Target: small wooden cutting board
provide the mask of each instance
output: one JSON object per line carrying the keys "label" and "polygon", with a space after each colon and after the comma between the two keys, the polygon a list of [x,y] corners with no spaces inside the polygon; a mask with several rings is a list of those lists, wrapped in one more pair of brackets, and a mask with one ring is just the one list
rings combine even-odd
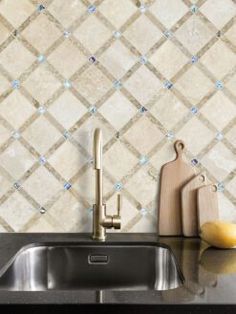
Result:
{"label": "small wooden cutting board", "polygon": [[189,181],[183,188],[181,192],[181,201],[182,217],[182,221],[183,235],[186,237],[191,237],[198,236],[198,228],[197,207],[197,192],[200,187],[206,184],[206,178],[205,174],[199,174]]}
{"label": "small wooden cutting board", "polygon": [[166,236],[178,236],[182,235],[181,216],[181,189],[195,174],[194,168],[184,162],[183,158],[183,154],[185,145],[181,140],[177,140],[174,145],[176,153],[177,154],[176,159],[166,164],[162,167],[161,174],[160,188],[159,201],[159,220],[158,218],[159,226],[159,235]]}
{"label": "small wooden cutting board", "polygon": [[204,186],[198,189],[197,196],[198,216],[198,229],[200,232],[200,227],[205,223],[209,221],[212,221],[220,219],[219,218],[218,200],[217,193],[217,186],[213,184],[212,184]]}

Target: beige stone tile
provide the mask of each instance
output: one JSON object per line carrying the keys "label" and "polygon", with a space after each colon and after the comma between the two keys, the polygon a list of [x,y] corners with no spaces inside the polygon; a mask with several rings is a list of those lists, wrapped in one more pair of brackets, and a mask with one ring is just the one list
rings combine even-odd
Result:
{"label": "beige stone tile", "polygon": [[137,57],[129,50],[119,41],[115,41],[102,55],[99,59],[99,60],[108,70],[111,73],[118,79],[122,77],[134,64],[136,61],[137,63]]}
{"label": "beige stone tile", "polygon": [[0,145],[1,145],[11,136],[11,132],[2,125],[0,123]]}
{"label": "beige stone tile", "polygon": [[230,121],[236,117],[236,108],[234,104],[225,96],[223,92],[219,91],[212,97],[210,99],[203,107],[201,111],[204,115],[218,130],[222,130]]}
{"label": "beige stone tile", "polygon": [[43,205],[54,197],[55,197],[58,192],[63,189],[63,187],[59,182],[44,166],[40,166],[24,183],[23,186],[26,191],[41,205]]}
{"label": "beige stone tile", "polygon": [[236,126],[233,126],[226,135],[226,137],[230,142],[232,145],[236,147]]}
{"label": "beige stone tile", "polygon": [[43,116],[41,116],[33,122],[24,132],[22,135],[41,155],[45,154],[56,141],[61,137],[61,133]]}
{"label": "beige stone tile", "polygon": [[119,141],[116,142],[116,143],[111,146],[109,150],[105,153],[104,158],[104,168],[117,180],[115,181],[120,181],[123,176],[127,175],[128,172],[136,165],[138,161],[136,157]]}
{"label": "beige stone tile", "polygon": [[143,217],[141,216],[139,221],[129,230],[129,232],[136,233],[153,233],[157,232],[157,225],[156,221],[153,220],[149,217],[143,216]]}
{"label": "beige stone tile", "polygon": [[77,78],[74,82],[74,86],[83,97],[92,104],[96,102],[112,87],[112,83],[96,66],[92,65]]}
{"label": "beige stone tile", "polygon": [[220,220],[221,220],[229,222],[236,223],[236,212],[235,207],[229,199],[227,199],[223,193],[218,193],[219,211],[219,216]]}
{"label": "beige stone tile", "polygon": [[80,120],[81,118],[87,111],[86,107],[71,93],[69,91],[65,91],[49,108],[48,110],[60,124],[67,129],[68,129],[73,126],[76,122]]}
{"label": "beige stone tile", "polygon": [[140,153],[141,154],[147,154],[156,144],[162,140],[163,136],[163,135],[156,125],[147,118],[145,116],[140,119],[126,132],[124,136]]}
{"label": "beige stone tile", "polygon": [[62,35],[60,31],[44,14],[40,14],[22,33],[23,36],[37,49],[42,53],[46,51],[59,37],[61,35]]}
{"label": "beige stone tile", "polygon": [[35,109],[29,101],[17,90],[15,90],[6,98],[1,102],[0,111],[0,115],[6,119],[15,129],[18,129],[35,111]]}
{"label": "beige stone tile", "polygon": [[186,149],[190,151],[192,154],[197,155],[201,150],[207,146],[213,138],[214,137],[214,133],[204,125],[201,123],[197,117],[194,117],[185,124],[177,134],[176,136],[180,139],[184,141],[186,145]]}
{"label": "beige stone tile", "polygon": [[139,18],[132,23],[124,33],[124,35],[131,43],[133,45],[140,51],[140,53],[144,54],[162,37],[162,33],[145,15],[141,15]]}
{"label": "beige stone tile", "polygon": [[14,141],[0,156],[0,160],[1,166],[3,166],[10,174],[14,179],[18,179],[19,178],[34,164],[35,160],[35,159],[31,153],[21,144],[17,141]]}
{"label": "beige stone tile", "polygon": [[234,23],[232,27],[225,33],[225,36],[228,37],[226,38],[230,40],[232,44],[236,46],[236,23]]}
{"label": "beige stone tile", "polygon": [[34,216],[36,212],[32,205],[18,192],[16,192],[8,198],[4,203],[0,205],[0,215],[16,232],[18,231]]}
{"label": "beige stone tile", "polygon": [[26,232],[35,233],[49,233],[63,231],[58,228],[60,230],[57,230],[57,228],[47,220],[47,215],[46,217],[45,215],[41,217],[31,225],[27,228]]}
{"label": "beige stone tile", "polygon": [[1,224],[0,226],[0,232],[3,233],[7,233],[7,231]]}
{"label": "beige stone tile", "polygon": [[131,16],[131,15],[135,13],[137,9],[136,8],[132,1],[122,0],[116,1],[118,0],[106,0],[102,2],[103,3],[99,6],[99,10],[116,28],[120,28]]}
{"label": "beige stone tile", "polygon": [[160,90],[162,86],[160,80],[149,70],[144,66],[141,66],[125,83],[124,85],[139,102],[143,105],[145,105],[150,101],[156,96],[158,95]]}
{"label": "beige stone tile", "polygon": [[188,12],[188,7],[180,0],[168,0],[168,6],[165,0],[159,0],[154,2],[154,3],[150,8],[151,11],[155,16],[163,25],[169,29],[170,28],[181,18]]}
{"label": "beige stone tile", "polygon": [[114,127],[118,130],[122,128],[135,114],[137,110],[132,104],[121,92],[117,91],[103,104],[101,108],[99,108],[99,111],[109,122]]}
{"label": "beige stone tile", "polygon": [[180,100],[169,90],[165,90],[163,94],[157,102],[152,106],[150,111],[162,124],[167,130],[171,130],[172,126],[173,127],[187,114],[188,110]]}
{"label": "beige stone tile", "polygon": [[189,60],[188,59],[173,42],[169,41],[167,41],[151,56],[150,61],[167,79],[171,79]]}
{"label": "beige stone tile", "polygon": [[225,1],[219,0],[208,0],[201,6],[200,10],[216,27],[220,29],[221,28],[236,14],[236,8],[234,3],[230,0],[223,0]]}
{"label": "beige stone tile", "polygon": [[7,39],[10,34],[9,30],[0,22],[0,44],[1,44]]}
{"label": "beige stone tile", "polygon": [[49,57],[48,60],[61,74],[67,78],[68,78],[78,70],[83,65],[84,65],[87,60],[87,59],[83,53],[69,40],[65,40],[57,49],[52,52]]}
{"label": "beige stone tile", "polygon": [[61,0],[55,0],[57,1],[53,1],[49,6],[48,9],[53,16],[60,22],[61,22],[63,26],[68,27],[75,21],[80,18],[82,14],[86,11],[86,8],[82,2],[77,0],[65,0],[67,1]]}
{"label": "beige stone tile", "polygon": [[9,88],[10,88],[10,84],[8,80],[0,73],[0,95],[4,92]]}
{"label": "beige stone tile", "polygon": [[194,105],[198,103],[209,91],[214,85],[213,84],[199,69],[194,66],[192,66],[189,70],[182,75],[175,85],[176,88]]}
{"label": "beige stone tile", "polygon": [[143,167],[135,173],[133,177],[129,180],[125,186],[125,187],[135,198],[140,204],[144,207],[157,197],[157,188],[158,184],[157,183],[149,174],[146,167]]}
{"label": "beige stone tile", "polygon": [[232,70],[232,69],[236,64],[236,55],[220,40],[219,40],[202,56],[201,60],[202,64],[203,64],[215,75],[217,79],[220,79],[225,75]]}
{"label": "beige stone tile", "polygon": [[81,24],[74,32],[75,37],[92,53],[94,53],[113,35],[110,31],[96,16],[92,15]]}
{"label": "beige stone tile", "polygon": [[[0,193],[0,197],[2,197],[12,186],[12,182],[11,182],[2,174],[0,174],[0,187],[1,185]],[[1,217],[1,213],[0,215]]]}
{"label": "beige stone tile", "polygon": [[3,66],[12,76],[16,78],[30,66],[35,60],[35,59],[34,55],[21,44],[18,40],[13,40],[0,54],[0,62]]}
{"label": "beige stone tile", "polygon": [[14,27],[18,27],[32,14],[35,9],[35,8],[30,1],[26,0],[14,1],[10,0],[4,0],[0,2],[0,12]]}
{"label": "beige stone tile", "polygon": [[236,76],[235,74],[226,85],[226,87],[230,90],[232,94],[236,96]]}
{"label": "beige stone tile", "polygon": [[234,176],[232,180],[228,183],[227,182],[226,188],[233,196],[235,195],[236,187],[236,177]]}
{"label": "beige stone tile", "polygon": [[236,167],[236,164],[235,155],[221,142],[217,144],[210,150],[210,152],[204,156],[201,162],[211,173],[218,181],[223,181],[232,170]]}
{"label": "beige stone tile", "polygon": [[51,73],[46,64],[42,64],[27,78],[23,85],[39,103],[44,104],[53,94],[61,85],[61,84],[52,73]]}
{"label": "beige stone tile", "polygon": [[77,147],[68,141],[65,141],[54,153],[48,160],[51,165],[55,168],[57,172],[61,174],[63,178],[64,178],[68,181],[70,180],[72,176],[74,176],[85,163],[87,160],[83,154],[79,151]]}
{"label": "beige stone tile", "polygon": [[213,31],[204,23],[201,20],[198,16],[194,15],[188,19],[175,33],[175,35],[180,42],[193,54],[195,54],[210,41],[211,38],[215,35]]}

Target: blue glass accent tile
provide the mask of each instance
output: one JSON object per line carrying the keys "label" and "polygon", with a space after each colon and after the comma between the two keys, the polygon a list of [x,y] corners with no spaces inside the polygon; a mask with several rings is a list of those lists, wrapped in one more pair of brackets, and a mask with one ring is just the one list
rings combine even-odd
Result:
{"label": "blue glass accent tile", "polygon": [[40,114],[44,114],[46,112],[46,108],[44,106],[40,106],[38,109],[38,111]]}
{"label": "blue glass accent tile", "polygon": [[146,109],[143,105],[139,110],[141,114],[143,114],[147,112],[148,111],[147,108]]}
{"label": "blue glass accent tile", "polygon": [[69,139],[71,136],[70,132],[66,130],[63,134],[63,135],[65,139]]}
{"label": "blue glass accent tile", "polygon": [[16,37],[20,34],[19,33],[18,30],[14,30],[13,32],[13,36]]}
{"label": "blue glass accent tile", "polygon": [[18,139],[22,136],[21,135],[18,131],[14,131],[12,134],[12,137],[17,140]]}
{"label": "blue glass accent tile", "polygon": [[89,108],[89,112],[92,114],[96,114],[97,113],[97,109],[96,106],[92,106]]}
{"label": "blue glass accent tile", "polygon": [[90,207],[86,209],[86,210],[90,216],[93,212],[93,207]]}
{"label": "blue glass accent tile", "polygon": [[14,188],[18,190],[21,186],[19,182],[16,182],[13,184]]}
{"label": "blue glass accent tile", "polygon": [[113,36],[117,39],[121,37],[121,32],[119,31],[114,31],[113,34]]}
{"label": "blue glass accent tile", "polygon": [[122,190],[123,186],[124,185],[120,182],[117,182],[117,184],[116,182],[114,186],[116,191],[118,191]]}
{"label": "blue glass accent tile", "polygon": [[198,57],[196,56],[192,56],[191,59],[191,63],[194,64],[198,62]]}
{"label": "blue glass accent tile", "polygon": [[173,36],[172,32],[169,30],[167,30],[164,32],[164,36],[167,38],[169,38]]}
{"label": "blue glass accent tile", "polygon": [[194,14],[198,12],[198,6],[197,5],[193,5],[190,7],[190,11]]}
{"label": "blue glass accent tile", "polygon": [[141,215],[145,216],[147,213],[147,209],[143,208],[141,208],[140,211]]}
{"label": "blue glass accent tile", "polygon": [[46,209],[44,207],[40,207],[39,212],[40,210],[40,214],[45,214],[46,213]]}
{"label": "blue glass accent tile", "polygon": [[96,57],[94,56],[90,56],[89,59],[90,64],[91,63],[95,63],[96,61]]}
{"label": "blue glass accent tile", "polygon": [[43,165],[47,162],[45,157],[44,156],[40,156],[39,158],[39,162],[42,166]]}
{"label": "blue glass accent tile", "polygon": [[216,137],[217,140],[220,141],[224,138],[224,136],[221,132],[217,132]]}
{"label": "blue glass accent tile", "polygon": [[64,189],[67,190],[69,190],[70,189],[72,185],[68,182],[67,181],[64,185]]}
{"label": "blue glass accent tile", "polygon": [[147,9],[148,8],[144,5],[146,4],[141,4],[139,8],[139,9],[141,13],[145,13]]}
{"label": "blue glass accent tile", "polygon": [[72,86],[70,81],[69,80],[65,80],[64,83],[64,87],[68,89],[72,87],[70,86]]}
{"label": "blue glass accent tile", "polygon": [[145,64],[149,61],[148,60],[146,56],[141,56],[140,58],[140,62],[141,64]]}
{"label": "blue glass accent tile", "polygon": [[91,14],[96,12],[96,6],[94,5],[89,5],[88,10],[89,13]]}
{"label": "blue glass accent tile", "polygon": [[217,80],[215,84],[216,88],[216,89],[221,90],[224,88],[223,82],[218,80],[218,82]]}
{"label": "blue glass accent tile", "polygon": [[18,80],[13,80],[11,84],[13,89],[19,89],[20,87],[20,81]]}
{"label": "blue glass accent tile", "polygon": [[140,165],[146,165],[149,161],[148,157],[146,156],[141,156],[139,160]]}
{"label": "blue glass accent tile", "polygon": [[41,63],[45,61],[45,56],[41,54],[42,55],[39,55],[37,59],[39,63]]}
{"label": "blue glass accent tile", "polygon": [[164,82],[164,88],[169,89],[171,89],[173,87],[173,83],[167,80]]}
{"label": "blue glass accent tile", "polygon": [[41,11],[45,10],[45,6],[43,4],[39,4],[37,7],[37,9],[39,12],[43,12]]}
{"label": "blue glass accent tile", "polygon": [[114,88],[118,90],[122,88],[122,84],[121,81],[117,80],[113,82],[113,84]]}
{"label": "blue glass accent tile", "polygon": [[222,192],[223,192],[225,188],[224,183],[220,182],[218,183],[217,184],[217,191]]}
{"label": "blue glass accent tile", "polygon": [[116,135],[115,135],[118,140],[120,137],[120,132],[116,132]]}
{"label": "blue glass accent tile", "polygon": [[66,38],[69,38],[71,36],[71,32],[66,30],[63,32],[63,36]]}
{"label": "blue glass accent tile", "polygon": [[198,108],[194,106],[193,107],[192,106],[190,110],[193,115],[196,115],[198,112]]}
{"label": "blue glass accent tile", "polygon": [[166,135],[166,136],[168,140],[172,140],[174,137],[174,132],[172,131],[168,131]]}
{"label": "blue glass accent tile", "polygon": [[219,30],[216,34],[217,37],[221,37],[221,31]]}
{"label": "blue glass accent tile", "polygon": [[193,166],[197,166],[199,163],[198,159],[197,158],[193,158],[191,161],[191,163]]}

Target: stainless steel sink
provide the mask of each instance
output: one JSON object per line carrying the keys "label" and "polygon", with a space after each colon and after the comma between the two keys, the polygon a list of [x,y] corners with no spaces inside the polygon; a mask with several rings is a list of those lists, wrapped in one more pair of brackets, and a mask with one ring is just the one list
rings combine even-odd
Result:
{"label": "stainless steel sink", "polygon": [[34,244],[23,247],[0,271],[0,290],[25,291],[64,290],[144,290],[166,290],[175,288],[179,286],[183,283],[183,276],[170,249],[166,246],[155,243],[93,243],[89,243],[67,244],[63,243]]}

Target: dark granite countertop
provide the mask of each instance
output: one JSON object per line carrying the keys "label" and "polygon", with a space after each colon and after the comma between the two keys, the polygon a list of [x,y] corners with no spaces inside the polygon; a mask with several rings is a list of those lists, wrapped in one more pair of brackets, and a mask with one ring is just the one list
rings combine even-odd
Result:
{"label": "dark granite countertop", "polygon": [[[162,291],[103,291],[102,296],[102,303],[107,304],[153,304],[151,305],[163,304],[236,304],[236,250],[219,250],[210,248],[202,252],[200,239],[191,238],[187,239],[174,237],[162,237],[158,238],[155,234],[123,234],[113,233],[108,235],[107,241],[138,241],[151,242],[156,241],[168,245],[172,250],[177,260],[185,278],[184,284],[178,288],[172,290]],[[101,292],[97,291],[84,290],[70,291],[56,291],[51,290],[47,291],[24,292],[18,291],[0,291],[0,304],[97,304],[101,302]],[[92,241],[89,234],[8,234],[2,233],[0,236],[0,269],[24,246],[32,243],[55,242],[76,242],[80,241],[88,242]]]}

